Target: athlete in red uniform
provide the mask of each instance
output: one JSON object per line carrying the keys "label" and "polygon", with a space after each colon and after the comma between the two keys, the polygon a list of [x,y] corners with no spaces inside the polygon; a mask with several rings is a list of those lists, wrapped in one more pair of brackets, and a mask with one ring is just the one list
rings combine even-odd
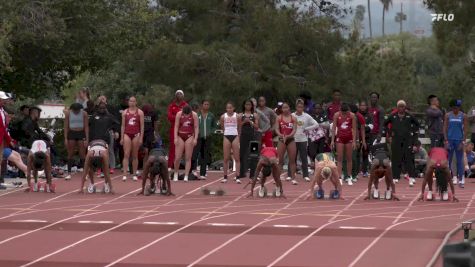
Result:
{"label": "athlete in red uniform", "polygon": [[168,157],[168,166],[170,169],[174,167],[175,156],[175,152],[174,139],[175,135],[174,133],[176,117],[177,113],[181,111],[183,107],[187,105],[187,102],[184,101],[184,92],[181,90],[177,90],[175,94],[175,98],[172,102],[168,107],[167,112],[167,117],[170,124],[170,133],[169,131],[170,143]]}
{"label": "athlete in red uniform", "polygon": [[296,144],[294,140],[294,135],[297,129],[296,124],[296,118],[291,114],[290,105],[285,102],[282,105],[282,114],[277,118],[275,128],[277,134],[279,138],[277,149],[278,152],[280,169],[282,170],[284,160],[285,152],[287,152],[289,160],[289,166],[291,173],[291,179],[293,184],[296,185],[297,183],[295,179],[296,159]]}
{"label": "athlete in red uniform", "polygon": [[446,149],[438,147],[435,147],[430,150],[429,155],[429,159],[427,163],[427,167],[423,183],[422,184],[421,196],[418,200],[424,200],[424,194],[426,184],[428,183],[429,191],[426,197],[427,200],[433,200],[432,191],[433,175],[435,171],[437,187],[442,196],[442,200],[448,200],[449,198],[447,190],[447,184],[450,185],[451,190],[452,194],[452,200],[455,202],[459,202],[455,195],[453,183],[450,182],[450,173],[448,161],[448,153]]}
{"label": "athlete in red uniform", "polygon": [[[356,148],[356,142],[353,140],[356,140],[357,126],[356,116],[349,111],[349,106],[346,102],[341,105],[341,110],[335,114],[333,118],[332,136],[331,146],[334,150],[336,146],[337,157],[337,161],[338,171],[342,179],[344,178],[342,172],[343,157],[345,153],[346,159],[348,173],[350,173],[352,169],[352,150]],[[352,183],[352,176],[348,177],[348,184],[351,185]]]}
{"label": "athlete in red uniform", "polygon": [[283,192],[282,183],[280,179],[280,169],[278,165],[278,156],[277,149],[273,147],[264,147],[261,151],[261,156],[256,169],[255,176],[252,180],[251,192],[247,197],[253,197],[254,188],[257,181],[257,177],[262,170],[262,178],[260,181],[261,188],[260,189],[259,196],[263,196],[267,193],[265,187],[266,180],[268,176],[272,175],[276,186],[274,196],[279,197],[285,198]]}
{"label": "athlete in red uniform", "polygon": [[192,111],[190,106],[186,105],[182,111],[178,112],[176,118],[175,122],[174,135],[175,153],[174,174],[174,181],[178,181],[178,178],[180,162],[184,152],[185,156],[185,167],[184,182],[188,181],[188,176],[190,172],[191,166],[191,160],[194,147],[197,143],[197,139],[199,135],[199,126],[198,117],[196,113]]}
{"label": "athlete in red uniform", "polygon": [[137,99],[133,96],[129,98],[129,108],[125,110],[122,114],[121,139],[120,144],[123,145],[124,155],[122,164],[123,168],[123,176],[122,180],[126,181],[127,177],[127,173],[129,166],[129,158],[132,157],[132,162],[133,180],[136,181],[138,180],[137,176],[138,162],[138,152],[140,147],[143,142],[144,130],[144,113],[137,106]]}

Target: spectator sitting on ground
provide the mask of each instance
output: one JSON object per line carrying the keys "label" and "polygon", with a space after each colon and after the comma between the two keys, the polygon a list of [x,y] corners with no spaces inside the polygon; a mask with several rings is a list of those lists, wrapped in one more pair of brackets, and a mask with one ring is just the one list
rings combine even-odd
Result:
{"label": "spectator sitting on ground", "polygon": [[475,177],[475,152],[473,151],[474,147],[474,143],[470,141],[470,142],[467,143],[465,147],[465,152],[464,159],[465,165],[466,177],[473,178]]}
{"label": "spectator sitting on ground", "polygon": [[428,154],[424,147],[422,147],[420,140],[415,141],[416,150],[414,155],[415,163],[415,167],[417,175],[420,177],[424,174],[427,162],[428,156]]}

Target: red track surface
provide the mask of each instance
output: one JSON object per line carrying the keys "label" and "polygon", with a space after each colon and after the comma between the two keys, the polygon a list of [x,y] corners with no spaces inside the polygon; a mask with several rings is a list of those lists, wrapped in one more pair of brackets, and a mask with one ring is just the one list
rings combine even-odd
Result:
{"label": "red track surface", "polygon": [[231,182],[223,186],[227,193],[224,197],[202,196],[199,188],[205,185],[215,188],[220,187],[217,174],[211,174],[207,181],[180,182],[171,184],[176,197],[152,196],[136,196],[140,186],[138,182],[114,180],[116,195],[87,194],[81,195],[76,193],[79,181],[77,176],[71,181],[57,180],[57,194],[37,193],[24,193],[19,190],[0,192],[0,266],[104,266],[108,265],[123,266],[284,266],[288,267],[313,266],[426,266],[449,231],[460,226],[461,221],[475,217],[475,212],[472,201],[475,197],[475,185],[468,183],[465,189],[457,191],[460,203],[440,202],[416,202],[420,188],[420,179],[414,188],[409,188],[405,181],[397,185],[398,194],[402,201],[363,201],[367,179],[362,179],[352,187],[344,186],[343,194],[346,200],[336,201],[327,200],[315,201],[305,201],[309,184],[302,182],[296,187],[284,182],[284,190],[288,199],[246,199],[247,190]]}

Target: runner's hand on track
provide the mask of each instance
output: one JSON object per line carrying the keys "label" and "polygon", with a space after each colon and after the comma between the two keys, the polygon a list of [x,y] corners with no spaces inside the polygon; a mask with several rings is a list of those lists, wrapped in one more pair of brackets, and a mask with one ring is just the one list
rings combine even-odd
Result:
{"label": "runner's hand on track", "polygon": [[423,194],[421,197],[419,197],[418,201],[425,201],[424,198]]}
{"label": "runner's hand on track", "polygon": [[363,199],[365,200],[371,200],[371,196],[368,195],[368,196]]}
{"label": "runner's hand on track", "polygon": [[454,199],[451,201],[455,202],[459,202],[459,201],[455,196],[451,197]]}

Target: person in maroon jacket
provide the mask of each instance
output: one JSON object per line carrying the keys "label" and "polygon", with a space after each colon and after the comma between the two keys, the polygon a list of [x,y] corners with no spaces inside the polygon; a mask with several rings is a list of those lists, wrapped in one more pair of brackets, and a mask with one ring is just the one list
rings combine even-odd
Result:
{"label": "person in maroon jacket", "polygon": [[[10,98],[8,94],[2,91],[0,91],[0,151],[3,151],[4,146],[9,146],[12,142],[12,140],[8,132],[7,127],[9,122],[8,119],[8,115],[4,109],[4,103]],[[0,164],[3,160],[3,153],[0,153]],[[0,184],[0,189],[6,189],[4,185]],[[1,163],[0,165],[0,174],[1,172]]]}
{"label": "person in maroon jacket", "polygon": [[169,133],[170,139],[169,144],[168,162],[168,166],[170,169],[174,168],[175,153],[174,136],[175,122],[176,116],[178,112],[182,111],[183,107],[187,105],[187,102],[184,101],[184,92],[181,90],[177,90],[175,94],[175,98],[170,104],[168,107],[167,114],[168,120],[170,123],[170,129]]}
{"label": "person in maroon jacket", "polygon": [[339,112],[341,108],[341,98],[342,94],[340,90],[338,89],[334,89],[332,95],[332,101],[329,105],[327,110],[328,118],[331,120],[337,112]]}

